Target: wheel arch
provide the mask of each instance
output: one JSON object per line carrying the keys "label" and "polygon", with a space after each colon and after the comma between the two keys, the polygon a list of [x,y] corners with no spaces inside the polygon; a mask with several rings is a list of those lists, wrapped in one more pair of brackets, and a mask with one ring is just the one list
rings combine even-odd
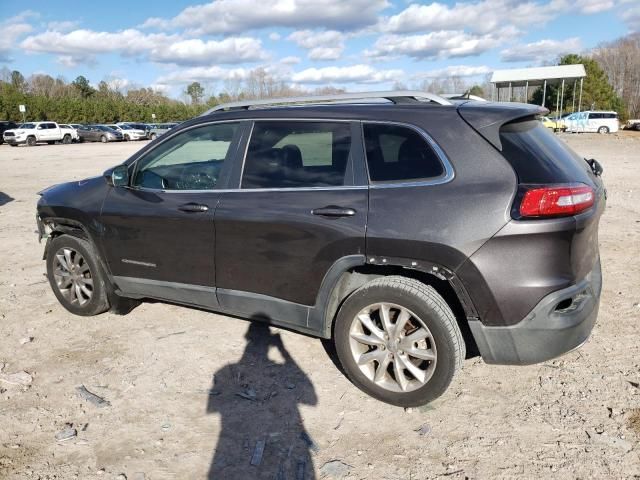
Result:
{"label": "wheel arch", "polygon": [[[381,277],[396,275],[414,279],[432,287],[441,295],[453,311],[466,344],[468,355],[477,355],[477,347],[468,323],[472,319],[477,319],[478,315],[472,302],[464,286],[455,273],[443,266],[431,263],[417,262],[399,258],[391,259],[387,257],[385,264],[367,263],[365,256],[353,256],[343,258],[351,258],[350,262],[339,260],[331,269],[339,265],[343,266],[338,273],[329,271],[325,277],[316,305],[310,315],[310,324],[313,320],[314,314],[320,314],[322,319],[320,335],[324,338],[332,338],[336,316],[341,306],[348,297],[364,284]],[[325,285],[328,276],[333,279],[329,288]],[[324,299],[322,294],[323,289],[326,290]]]}

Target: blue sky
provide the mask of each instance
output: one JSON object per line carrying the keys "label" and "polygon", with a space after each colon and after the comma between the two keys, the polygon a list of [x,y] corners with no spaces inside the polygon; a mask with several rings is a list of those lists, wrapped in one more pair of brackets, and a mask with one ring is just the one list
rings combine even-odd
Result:
{"label": "blue sky", "polygon": [[640,30],[640,0],[498,0],[423,2],[376,0],[217,0],[205,4],[180,0],[85,2],[58,0],[51,2],[3,2],[3,18],[0,22],[0,66],[19,70],[26,76],[40,72],[70,80],[84,74],[94,85],[104,79],[123,91],[138,86],[151,86],[177,98],[189,82],[199,81],[213,94],[237,84],[256,68],[263,68],[275,78],[307,89],[330,85],[362,90],[388,89],[397,81],[413,87],[435,77],[457,75],[473,81],[496,69],[533,66],[552,61],[561,53],[586,52],[600,43]]}

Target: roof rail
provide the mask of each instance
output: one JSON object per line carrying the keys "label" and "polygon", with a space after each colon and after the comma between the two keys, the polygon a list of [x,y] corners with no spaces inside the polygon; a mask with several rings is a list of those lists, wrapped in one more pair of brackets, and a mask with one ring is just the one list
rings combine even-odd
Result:
{"label": "roof rail", "polygon": [[440,105],[453,105],[448,100],[442,97],[431,93],[418,91],[402,90],[404,91],[379,91],[369,92],[347,93],[324,95],[316,95],[296,97],[287,97],[256,100],[250,100],[226,103],[218,105],[200,115],[208,115],[215,112],[227,110],[247,110],[252,107],[267,106],[274,106],[298,104],[316,104],[339,103],[351,100],[384,99],[388,100],[395,104],[408,103],[413,103],[421,101],[428,101],[436,103]]}

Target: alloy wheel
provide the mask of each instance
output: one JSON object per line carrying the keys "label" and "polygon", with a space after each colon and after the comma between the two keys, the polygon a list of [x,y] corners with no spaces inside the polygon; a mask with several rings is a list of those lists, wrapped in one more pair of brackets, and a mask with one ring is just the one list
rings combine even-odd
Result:
{"label": "alloy wheel", "polygon": [[359,312],[353,320],[349,332],[349,343],[352,356],[361,372],[377,386],[393,392],[409,392],[424,386],[431,378],[435,369],[437,358],[436,346],[431,332],[422,320],[407,308],[392,303],[378,303],[366,307]]}
{"label": "alloy wheel", "polygon": [[78,251],[68,247],[64,247],[56,252],[53,264],[53,274],[56,285],[60,293],[70,304],[82,306],[91,300],[93,293],[93,277],[89,265],[86,260]]}

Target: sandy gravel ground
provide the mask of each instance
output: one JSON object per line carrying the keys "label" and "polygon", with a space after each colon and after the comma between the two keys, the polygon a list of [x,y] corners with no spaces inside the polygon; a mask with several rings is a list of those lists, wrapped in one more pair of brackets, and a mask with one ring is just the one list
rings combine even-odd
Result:
{"label": "sandy gravel ground", "polygon": [[[601,160],[610,197],[600,230],[604,285],[599,319],[590,341],[580,350],[544,364],[526,367],[487,366],[478,358],[468,360],[447,393],[431,406],[407,411],[380,403],[361,393],[340,374],[317,339],[275,329],[250,328],[250,322],[160,303],[145,303],[126,316],[107,314],[91,318],[74,317],[59,306],[43,275],[42,246],[36,241],[34,216],[37,191],[51,184],[98,174],[139,149],[140,143],[0,148],[0,364],[6,363],[1,375],[25,371],[34,378],[28,387],[0,382],[0,478],[58,479],[251,479],[346,478],[351,479],[640,478],[640,134],[603,135],[566,135],[562,137],[581,154]],[[82,385],[110,403],[99,407],[80,397],[75,389]],[[260,465],[250,465],[257,445],[265,447]],[[78,433],[64,442],[55,436],[69,427]]]}

